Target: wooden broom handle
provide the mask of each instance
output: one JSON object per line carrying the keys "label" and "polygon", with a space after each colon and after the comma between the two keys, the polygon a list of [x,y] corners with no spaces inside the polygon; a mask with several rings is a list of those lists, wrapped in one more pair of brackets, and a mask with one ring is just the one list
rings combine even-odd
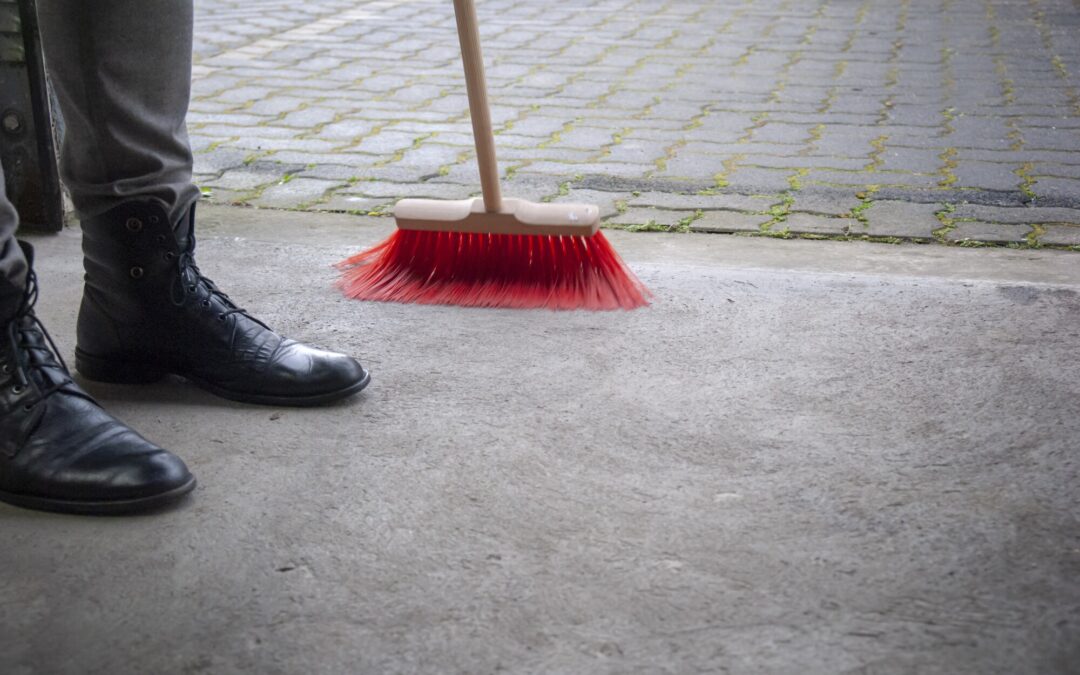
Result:
{"label": "wooden broom handle", "polygon": [[466,80],[469,104],[485,208],[487,212],[495,213],[501,211],[502,201],[491,116],[488,100],[476,10],[473,0],[453,0]]}

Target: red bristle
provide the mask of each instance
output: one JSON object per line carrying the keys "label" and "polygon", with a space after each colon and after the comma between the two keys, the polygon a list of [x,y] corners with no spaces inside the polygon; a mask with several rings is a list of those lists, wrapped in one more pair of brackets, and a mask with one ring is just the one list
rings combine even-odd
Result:
{"label": "red bristle", "polygon": [[336,265],[343,272],[338,284],[347,297],[364,300],[485,307],[612,310],[646,306],[651,294],[627,267],[601,231],[589,237],[485,234],[397,230],[387,240]]}

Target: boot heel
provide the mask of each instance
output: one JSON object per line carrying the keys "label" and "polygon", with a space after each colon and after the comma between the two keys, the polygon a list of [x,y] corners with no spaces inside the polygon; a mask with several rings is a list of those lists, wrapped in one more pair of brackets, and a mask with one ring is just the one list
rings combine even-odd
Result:
{"label": "boot heel", "polygon": [[126,384],[144,384],[153,382],[162,379],[168,372],[152,365],[106,359],[85,354],[77,348],[75,365],[78,372],[88,380],[107,383]]}

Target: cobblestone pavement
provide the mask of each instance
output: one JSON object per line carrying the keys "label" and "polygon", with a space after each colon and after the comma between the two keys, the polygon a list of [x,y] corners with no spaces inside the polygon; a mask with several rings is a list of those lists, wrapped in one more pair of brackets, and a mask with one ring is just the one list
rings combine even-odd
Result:
{"label": "cobblestone pavement", "polygon": [[[1080,248],[1080,0],[548,0],[478,0],[506,194],[534,199],[599,203],[609,227],[785,236],[931,241],[967,245],[1058,246]],[[197,154],[197,180],[210,200],[266,207],[382,214],[400,197],[462,198],[477,193],[478,183],[450,0],[197,0],[196,61],[190,131]]]}

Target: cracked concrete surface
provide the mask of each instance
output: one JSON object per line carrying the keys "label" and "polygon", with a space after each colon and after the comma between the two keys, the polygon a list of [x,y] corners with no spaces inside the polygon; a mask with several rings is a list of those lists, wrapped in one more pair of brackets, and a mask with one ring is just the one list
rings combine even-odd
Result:
{"label": "cracked concrete surface", "polygon": [[[201,211],[201,266],[233,296],[286,334],[357,353],[373,371],[372,387],[348,403],[314,410],[260,408],[219,401],[177,380],[144,387],[88,386],[110,410],[187,460],[202,482],[192,498],[174,511],[127,519],[86,519],[0,507],[0,671],[7,673],[301,673],[411,672],[1066,673],[1080,660],[1080,537],[1076,448],[1080,375],[1075,358],[1080,328],[1080,272],[1070,252],[769,240],[697,235],[608,233],[657,296],[653,307],[632,313],[553,313],[366,304],[344,300],[331,287],[330,263],[388,233],[388,220],[206,206]],[[80,283],[77,229],[37,238],[43,294],[39,310],[70,362]]]}

